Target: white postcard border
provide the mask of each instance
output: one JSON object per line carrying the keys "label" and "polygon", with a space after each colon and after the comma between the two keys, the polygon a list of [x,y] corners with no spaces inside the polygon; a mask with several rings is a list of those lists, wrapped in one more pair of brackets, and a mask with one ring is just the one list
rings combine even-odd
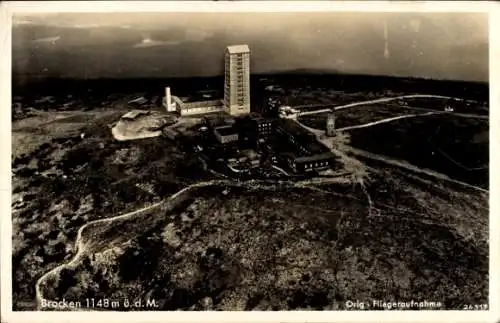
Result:
{"label": "white postcard border", "polygon": [[498,217],[500,209],[500,200],[491,197],[500,197],[498,170],[494,167],[490,167],[490,310],[485,312],[447,311],[347,311],[341,312],[321,311],[253,312],[128,312],[124,313],[110,312],[12,312],[12,302],[11,239],[12,235],[11,210],[11,31],[11,13],[60,12],[282,12],[346,11],[357,12],[420,12],[424,11],[443,12],[490,12],[490,165],[500,165],[499,154],[496,145],[500,143],[500,91],[500,13],[499,6],[492,2],[457,1],[427,2],[352,1],[347,2],[313,1],[247,1],[243,2],[225,1],[164,1],[78,1],[74,2],[68,1],[28,2],[1,2],[0,55],[0,91],[2,122],[0,129],[2,149],[1,160],[2,171],[4,176],[0,188],[0,204],[3,209],[1,220],[1,321],[10,322],[171,322],[191,322],[195,321],[216,322],[329,322],[337,321],[354,322],[371,322],[375,321],[394,322],[452,321],[457,322],[498,322],[500,318],[498,309],[500,304],[499,292],[500,280],[499,264],[500,221]]}

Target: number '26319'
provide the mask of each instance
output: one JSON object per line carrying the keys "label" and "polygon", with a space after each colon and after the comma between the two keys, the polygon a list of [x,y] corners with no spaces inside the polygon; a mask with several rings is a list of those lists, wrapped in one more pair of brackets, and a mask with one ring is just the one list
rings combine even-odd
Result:
{"label": "number '26319'", "polygon": [[474,305],[463,305],[463,310],[488,310],[488,304],[476,304]]}

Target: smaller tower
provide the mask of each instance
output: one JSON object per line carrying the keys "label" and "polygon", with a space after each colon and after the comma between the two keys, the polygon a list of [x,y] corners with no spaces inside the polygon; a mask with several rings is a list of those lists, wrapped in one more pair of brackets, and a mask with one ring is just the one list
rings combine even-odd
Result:
{"label": "smaller tower", "polygon": [[333,112],[330,112],[328,115],[326,127],[326,135],[330,137],[335,136],[336,133],[335,128],[335,116]]}

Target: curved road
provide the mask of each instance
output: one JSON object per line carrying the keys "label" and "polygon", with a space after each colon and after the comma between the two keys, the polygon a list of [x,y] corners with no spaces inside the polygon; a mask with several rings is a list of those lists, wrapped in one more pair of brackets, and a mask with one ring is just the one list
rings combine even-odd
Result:
{"label": "curved road", "polygon": [[[357,106],[375,103],[379,103],[388,102],[400,99],[415,98],[425,98],[448,99],[452,99],[460,101],[464,101],[464,99],[457,98],[445,96],[433,95],[417,94],[412,95],[408,95],[393,97],[381,98],[372,100],[362,101],[352,103],[344,105],[334,107],[330,109],[324,109],[313,111],[298,112],[298,117],[302,116],[316,114],[334,110],[335,111]],[[446,112],[452,114],[459,116],[482,118],[488,119],[488,116],[477,115],[473,114],[464,114],[462,113]],[[405,106],[400,108],[406,108]]]}
{"label": "curved road", "polygon": [[435,112],[431,112],[419,114],[411,114],[394,117],[383,119],[368,123],[359,125],[345,127],[336,129],[338,131],[343,131],[355,129],[368,127],[397,120],[408,118],[412,118],[416,117],[433,115],[447,113],[443,111],[437,111]]}
{"label": "curved road", "polygon": [[426,98],[447,99],[453,99],[461,101],[463,101],[463,99],[445,96],[434,95],[416,94],[414,95],[406,95],[395,97],[383,98],[365,101],[362,101],[335,107],[334,110],[339,110],[347,108],[366,104],[377,103],[389,102],[394,100],[410,98]]}
{"label": "curved road", "polygon": [[[367,158],[384,162],[396,166],[401,167],[414,172],[421,173],[440,179],[445,180],[471,188],[478,190],[485,193],[489,193],[489,191],[483,188],[449,178],[448,176],[427,169],[423,169],[405,162],[372,153],[362,150],[349,147],[350,152]],[[388,118],[364,124],[336,129],[339,130],[348,130],[367,127],[396,120],[407,118],[411,118],[436,114],[444,114],[444,113],[456,115],[464,117],[478,117],[477,115],[457,114],[445,111],[437,111],[421,114],[414,114]],[[393,100],[407,98],[430,98],[453,99],[463,101],[463,99],[436,95],[408,95],[404,96],[377,99],[373,100],[357,102],[341,106],[335,107],[334,110],[339,110],[351,107],[372,103],[388,102]],[[322,141],[319,137],[325,134],[325,131],[309,127],[297,120],[294,120],[301,126],[317,136],[319,141]],[[487,116],[479,116],[481,117],[488,118]]]}
{"label": "curved road", "polygon": [[[461,101],[464,101],[464,99],[457,98],[445,96],[436,95],[422,94],[409,94],[411,95],[406,95],[394,97],[387,97],[364,101],[360,101],[345,105],[346,107],[359,105],[361,104],[378,103],[391,101],[396,99],[413,98],[428,98],[449,99],[453,99]],[[331,106],[331,104],[323,104],[321,105],[313,104],[311,105],[302,105],[296,106],[296,108],[319,107]]]}

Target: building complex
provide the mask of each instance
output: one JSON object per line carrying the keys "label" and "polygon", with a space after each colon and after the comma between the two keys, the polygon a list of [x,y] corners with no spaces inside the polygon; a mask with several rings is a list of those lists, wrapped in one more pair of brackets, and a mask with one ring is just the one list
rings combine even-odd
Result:
{"label": "building complex", "polygon": [[[168,112],[175,112],[182,116],[203,115],[206,127],[214,140],[213,144],[220,147],[224,147],[224,151],[231,151],[240,152],[244,150],[254,151],[261,156],[268,156],[271,163],[280,163],[295,173],[306,173],[312,171],[320,171],[333,167],[335,163],[335,156],[331,151],[317,140],[315,136],[289,116],[297,113],[290,107],[280,108],[277,118],[266,118],[251,112],[250,103],[250,50],[248,45],[233,45],[226,48],[224,57],[225,67],[223,97],[218,99],[216,94],[206,93],[200,96],[180,97],[171,95],[170,88],[166,88],[163,104]],[[242,158],[249,158],[253,167],[261,160],[249,156],[237,158],[233,157],[228,157],[228,166],[234,170],[235,163]],[[333,114],[328,116],[327,127],[327,134],[332,137],[335,133],[335,118]]]}
{"label": "building complex", "polygon": [[250,113],[250,50],[248,45],[233,45],[227,47],[225,51],[225,66],[224,89],[224,94],[222,99],[218,99],[204,100],[204,97],[195,99],[189,97],[183,98],[171,95],[171,91],[170,87],[165,87],[165,94],[163,104],[167,112],[176,112],[182,116],[200,115],[217,112],[224,112],[230,115],[235,116],[246,115]]}

